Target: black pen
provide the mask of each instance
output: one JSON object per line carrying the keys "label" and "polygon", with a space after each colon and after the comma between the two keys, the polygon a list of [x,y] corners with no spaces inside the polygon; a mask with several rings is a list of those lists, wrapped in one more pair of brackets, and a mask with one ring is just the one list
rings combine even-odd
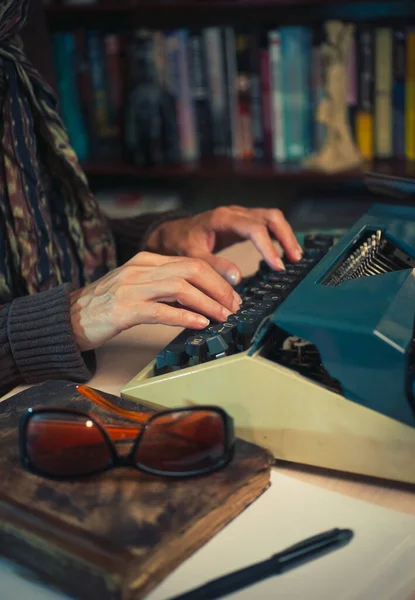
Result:
{"label": "black pen", "polygon": [[281,574],[344,546],[353,538],[353,532],[349,529],[340,529],[336,528],[309,538],[292,546],[281,552],[272,556],[268,559],[208,582],[204,585],[168,600],[213,600],[249,586],[271,576]]}

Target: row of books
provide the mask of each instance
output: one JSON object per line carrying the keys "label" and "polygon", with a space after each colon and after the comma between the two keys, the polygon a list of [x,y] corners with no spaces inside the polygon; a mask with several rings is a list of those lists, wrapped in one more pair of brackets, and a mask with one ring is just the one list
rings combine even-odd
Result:
{"label": "row of books", "polygon": [[[323,27],[284,26],[270,30],[244,29],[217,26],[198,30],[181,29],[170,31],[139,30],[127,33],[105,33],[94,30],[80,30],[55,33],[53,37],[61,112],[73,144],[81,160],[119,158],[145,165],[192,161],[213,157],[297,162],[320,148],[325,140],[325,128],[315,120],[316,108],[324,93],[325,61],[321,46]],[[378,27],[373,25],[357,25],[348,62],[348,83],[347,108],[354,137],[364,158],[395,158],[415,160],[415,28]]]}

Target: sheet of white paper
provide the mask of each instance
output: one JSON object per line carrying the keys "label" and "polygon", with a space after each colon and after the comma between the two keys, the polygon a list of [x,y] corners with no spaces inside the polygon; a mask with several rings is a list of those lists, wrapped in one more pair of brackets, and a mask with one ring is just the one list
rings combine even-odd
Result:
{"label": "sheet of white paper", "polygon": [[285,548],[308,537],[336,527],[353,529],[355,536],[347,546],[280,576],[271,578],[226,597],[227,600],[303,600],[408,600],[415,591],[415,517],[380,507],[321,488],[278,473],[272,472],[272,486],[250,507],[200,550],[187,560],[148,596],[147,600],[166,600],[170,597],[191,589],[219,576],[267,558]]}
{"label": "sheet of white paper", "polygon": [[[272,471],[272,485],[262,496],[200,550],[190,557],[155,589],[145,600],[164,600],[200,585],[211,579],[267,558],[294,543],[332,528],[351,528],[356,533],[349,545],[281,576],[274,577],[228,596],[227,600],[353,600],[410,600],[415,592],[415,516],[387,509],[309,484]],[[0,560],[1,600],[68,600],[66,596],[51,591],[42,586],[18,577],[9,562]]]}

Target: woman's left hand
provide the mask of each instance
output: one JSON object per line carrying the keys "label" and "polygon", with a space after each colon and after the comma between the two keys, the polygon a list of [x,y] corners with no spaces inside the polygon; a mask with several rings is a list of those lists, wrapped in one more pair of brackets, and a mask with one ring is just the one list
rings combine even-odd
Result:
{"label": "woman's left hand", "polygon": [[284,266],[271,239],[278,240],[286,253],[288,260],[295,262],[301,259],[302,250],[290,226],[279,209],[250,209],[239,206],[219,207],[219,208],[190,217],[166,222],[160,225],[149,237],[147,248],[150,252],[199,258],[207,262],[232,285],[236,285],[241,280],[241,273],[238,267],[231,261],[213,254],[229,246],[246,239],[250,239],[261,254],[270,267],[276,270],[283,270]]}

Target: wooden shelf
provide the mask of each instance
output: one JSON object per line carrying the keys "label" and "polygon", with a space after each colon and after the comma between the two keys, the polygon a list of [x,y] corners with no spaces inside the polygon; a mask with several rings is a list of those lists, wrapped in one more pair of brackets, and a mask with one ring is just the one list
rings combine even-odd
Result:
{"label": "wooden shelf", "polygon": [[407,163],[403,161],[378,161],[364,164],[361,169],[332,174],[328,174],[307,170],[297,165],[275,165],[250,161],[233,161],[229,159],[213,160],[187,164],[151,167],[139,167],[132,164],[117,162],[88,162],[83,165],[86,174],[90,177],[102,176],[119,177],[128,177],[146,179],[165,179],[174,178],[189,179],[193,178],[200,179],[229,179],[235,177],[239,178],[313,181],[336,180],[362,180],[364,171],[372,171],[384,174],[408,177],[415,177],[415,163]]}
{"label": "wooden shelf", "polygon": [[[106,0],[95,4],[75,5],[55,4],[45,8],[46,12],[51,15],[59,15],[67,13],[77,13],[82,14],[94,12],[126,12],[141,10],[160,10],[207,9],[228,9],[232,8],[239,10],[246,8],[275,7],[286,7],[299,6],[310,7],[322,5],[337,4],[331,0],[152,0],[120,0],[116,1],[112,0]],[[345,0],[342,4],[347,4],[360,3],[362,0]],[[367,0],[370,2],[390,3],[390,0]]]}
{"label": "wooden shelf", "polygon": [[88,176],[106,175],[111,176],[126,176],[151,179],[176,178],[187,178],[210,179],[239,177],[237,178],[280,179],[319,179],[327,177],[331,178],[358,177],[362,174],[357,170],[346,174],[326,175],[304,169],[300,166],[292,165],[283,165],[279,166],[268,164],[256,163],[252,161],[233,161],[228,159],[205,161],[198,163],[188,163],[177,165],[167,165],[151,167],[140,167],[132,164],[114,163],[87,163],[83,165]]}
{"label": "wooden shelf", "polygon": [[[273,23],[285,24],[321,22],[333,18],[353,19],[353,7],[358,7],[362,0],[347,0],[340,2],[329,0],[120,0],[106,0],[101,3],[85,5],[65,5],[61,3],[45,7],[49,27],[54,30],[66,30],[81,27],[107,27],[125,29],[144,27],[163,29],[173,29],[185,26],[200,27],[220,25],[231,25],[245,27],[248,23],[263,26]],[[415,15],[415,3],[410,7],[404,2],[395,0],[394,8],[391,14],[391,0],[367,0],[359,14],[361,19],[364,13],[367,19],[389,22]],[[370,5],[374,6],[372,12]]]}

